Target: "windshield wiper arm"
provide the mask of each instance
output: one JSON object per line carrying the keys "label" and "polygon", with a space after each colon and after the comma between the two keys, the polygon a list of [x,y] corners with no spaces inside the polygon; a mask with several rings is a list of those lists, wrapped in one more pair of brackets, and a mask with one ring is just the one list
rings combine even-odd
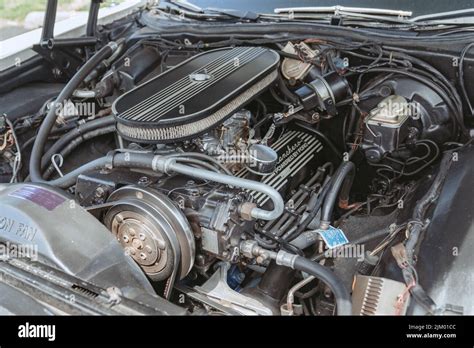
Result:
{"label": "windshield wiper arm", "polygon": [[230,17],[247,20],[255,20],[259,18],[259,14],[256,13],[251,11],[244,11],[232,9],[211,8],[207,8],[203,11],[207,11],[217,13],[222,15],[226,15]]}
{"label": "windshield wiper arm", "polygon": [[283,13],[297,13],[330,14],[339,15],[342,11],[345,14],[361,14],[382,15],[404,17],[408,17],[412,16],[412,11],[410,11],[383,9],[370,8],[350,7],[341,6],[337,5],[338,6],[330,6],[308,7],[300,7],[278,8],[274,8],[274,13],[280,14]]}
{"label": "windshield wiper arm", "polygon": [[191,11],[203,13],[203,9],[200,7],[194,4],[193,4],[186,0],[168,0],[168,2],[183,8]]}
{"label": "windshield wiper arm", "polygon": [[465,17],[473,17],[474,15],[474,8],[469,8],[471,9],[467,9],[452,11],[437,13],[430,14],[418,16],[412,19],[413,22],[427,21],[436,20],[446,20],[459,19]]}
{"label": "windshield wiper arm", "polygon": [[232,9],[210,8],[202,8],[189,2],[186,0],[168,0],[168,2],[174,5],[189,11],[191,11],[191,13],[184,11],[182,11],[184,15],[187,15],[194,18],[219,18],[219,16],[223,16],[245,20],[249,20],[253,21],[259,19],[259,14],[249,11],[244,11]]}

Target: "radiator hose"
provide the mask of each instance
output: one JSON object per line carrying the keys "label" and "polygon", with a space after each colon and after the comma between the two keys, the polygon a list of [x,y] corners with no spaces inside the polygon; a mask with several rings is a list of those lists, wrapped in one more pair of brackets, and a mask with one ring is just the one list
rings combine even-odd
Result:
{"label": "radiator hose", "polygon": [[293,267],[295,269],[309,274],[325,283],[331,290],[334,295],[337,307],[337,315],[352,315],[352,306],[351,295],[341,279],[335,274],[327,268],[318,263],[297,255],[294,260]]}

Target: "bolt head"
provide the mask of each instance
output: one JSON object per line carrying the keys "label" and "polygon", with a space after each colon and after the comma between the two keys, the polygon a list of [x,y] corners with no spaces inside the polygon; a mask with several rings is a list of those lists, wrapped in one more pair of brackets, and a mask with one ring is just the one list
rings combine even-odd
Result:
{"label": "bolt head", "polygon": [[138,239],[134,238],[132,241],[132,246],[137,249],[143,249],[143,243]]}
{"label": "bolt head", "polygon": [[95,196],[99,198],[103,197],[105,195],[105,191],[104,188],[100,187],[96,187],[98,188],[95,191]]}
{"label": "bolt head", "polygon": [[116,222],[120,224],[120,223],[124,222],[122,221],[124,220],[122,215],[120,214],[116,214],[114,218]]}
{"label": "bolt head", "polygon": [[138,181],[138,184],[141,185],[145,185],[149,183],[149,178],[145,176],[144,177],[140,177]]}

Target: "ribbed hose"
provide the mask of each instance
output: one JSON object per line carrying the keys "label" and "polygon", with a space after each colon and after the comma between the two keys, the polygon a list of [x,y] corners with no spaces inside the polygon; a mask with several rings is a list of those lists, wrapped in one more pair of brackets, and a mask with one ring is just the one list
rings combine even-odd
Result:
{"label": "ribbed hose", "polygon": [[29,165],[31,181],[36,182],[45,182],[42,177],[41,168],[41,163],[43,155],[44,147],[51,130],[55,123],[57,118],[57,105],[60,105],[69,98],[82,82],[87,75],[101,62],[111,56],[118,45],[114,42],[110,42],[95,54],[84,64],[67,84],[61,92],[48,112],[39,129],[32,151]]}
{"label": "ribbed hose", "polygon": [[337,315],[352,315],[352,304],[350,292],[345,286],[342,280],[335,274],[327,268],[318,263],[297,255],[294,260],[293,268],[300,271],[307,273],[322,281],[330,288],[334,295],[337,307]]}

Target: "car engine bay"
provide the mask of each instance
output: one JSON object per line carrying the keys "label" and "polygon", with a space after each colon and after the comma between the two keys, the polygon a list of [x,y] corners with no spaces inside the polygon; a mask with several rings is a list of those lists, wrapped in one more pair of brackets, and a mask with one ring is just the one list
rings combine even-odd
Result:
{"label": "car engine bay", "polygon": [[[101,27],[102,42],[98,49],[70,47],[86,57],[76,72],[63,65],[61,74],[3,89],[0,123],[0,235],[2,242],[38,244],[39,265],[13,261],[9,266],[24,270],[49,267],[76,278],[76,289],[108,294],[110,298],[134,298],[148,309],[134,308],[148,313],[152,307],[168,314],[225,315],[363,315],[474,314],[472,268],[467,255],[474,245],[471,198],[465,188],[473,185],[474,171],[466,165],[474,155],[469,110],[472,92],[474,58],[463,57],[451,66],[451,55],[437,52],[450,49],[448,40],[436,44],[431,61],[420,58],[422,50],[387,43],[358,32],[358,40],[338,33],[272,35],[211,33],[207,35],[173,29],[172,25],[162,34],[150,24],[151,18],[167,16],[159,11]],[[47,61],[48,71],[61,69]],[[459,81],[454,77],[468,64]],[[453,257],[453,247],[465,252]],[[469,81],[470,98],[463,83]]]}

